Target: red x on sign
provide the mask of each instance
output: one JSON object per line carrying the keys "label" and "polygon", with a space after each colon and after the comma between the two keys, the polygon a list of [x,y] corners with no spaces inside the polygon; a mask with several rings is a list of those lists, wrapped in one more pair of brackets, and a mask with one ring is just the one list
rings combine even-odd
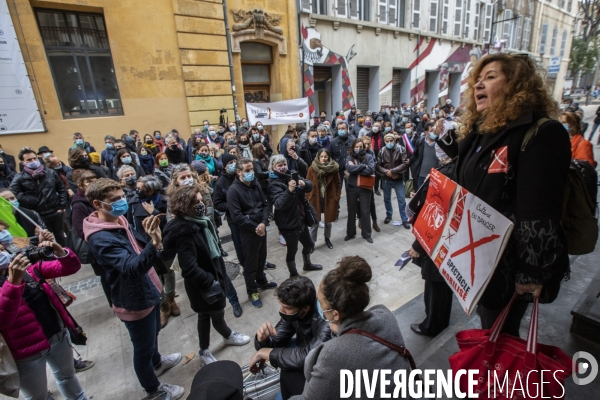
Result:
{"label": "red x on sign", "polygon": [[476,248],[500,238],[500,235],[494,234],[490,236],[482,238],[476,241],[473,240],[473,236],[471,222],[471,214],[469,210],[467,210],[467,214],[469,237],[470,244],[454,252],[451,256],[453,258],[466,252],[470,250],[471,260],[471,285],[475,284],[474,283],[475,255],[475,250]]}
{"label": "red x on sign", "polygon": [[488,169],[488,173],[504,173],[508,172],[508,146],[503,146],[492,153],[493,159]]}

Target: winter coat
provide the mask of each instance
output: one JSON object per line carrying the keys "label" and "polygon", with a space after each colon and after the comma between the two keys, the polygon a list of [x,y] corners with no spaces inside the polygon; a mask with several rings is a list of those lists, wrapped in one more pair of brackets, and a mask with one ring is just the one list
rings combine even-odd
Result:
{"label": "winter coat", "polygon": [[343,137],[337,136],[332,140],[331,145],[332,159],[337,162],[340,168],[340,173],[346,169],[346,159],[349,151],[355,138],[356,137],[351,135]]}
{"label": "winter coat", "polygon": [[15,157],[4,152],[0,154],[0,157],[4,159],[5,164],[9,166],[11,170],[16,172],[16,164]]}
{"label": "winter coat", "polygon": [[325,137],[321,139],[319,135],[317,138],[317,140],[320,146],[330,151],[331,153],[331,140],[330,136],[326,135],[325,136]]}
{"label": "winter coat", "polygon": [[[394,181],[403,179],[403,172],[409,168],[407,156],[404,148],[397,144],[394,149],[390,150],[385,147],[381,149],[377,158],[376,171],[385,179],[392,180]],[[393,174],[391,178],[386,175],[389,170]]]}
{"label": "winter coat", "polygon": [[[0,282],[4,281],[0,289],[0,332],[4,338],[15,360],[23,360],[50,348],[50,344],[44,333],[43,329],[34,312],[23,299],[26,284],[23,280],[20,285],[14,285],[2,278]],[[27,273],[38,283],[39,279],[33,268],[37,269],[45,279],[52,279],[75,274],[81,267],[80,261],[73,252],[65,248],[68,254],[64,257],[42,262],[41,268],[36,264],[27,268]],[[51,304],[66,327],[74,329],[75,325],[66,310],[61,301],[46,282],[41,287],[48,297]]]}
{"label": "winter coat", "polygon": [[160,180],[163,186],[163,189],[167,187],[170,183],[171,171],[171,167],[170,165],[164,168],[159,166],[154,168],[153,175],[156,178]]}
{"label": "winter coat", "polygon": [[215,184],[213,195],[213,201],[215,209],[223,213],[226,213],[226,218],[229,223],[233,223],[227,204],[227,193],[230,187],[237,175],[233,174],[229,174],[224,171],[218,179]]}
{"label": "winter coat", "polygon": [[55,171],[44,167],[44,175],[34,178],[28,173],[24,171],[17,174],[10,185],[10,189],[15,195],[22,206],[36,211],[43,217],[59,210],[64,210],[67,205],[67,191],[61,179]]}
{"label": "winter coat", "polygon": [[83,221],[91,214],[96,211],[92,205],[86,198],[84,193],[78,190],[74,195],[71,201],[71,206],[72,210],[71,215],[71,223],[77,234],[81,239],[84,239],[83,225]]}
{"label": "winter coat", "polygon": [[152,153],[149,153],[145,156],[140,155],[139,157],[140,161],[140,165],[142,168],[144,172],[144,174],[140,176],[146,175],[150,175],[153,174],[154,169],[155,159],[152,155]]}
{"label": "winter coat", "polygon": [[232,221],[244,230],[254,232],[259,224],[263,223],[268,226],[268,219],[270,211],[266,196],[263,192],[259,184],[254,179],[249,186],[237,179],[235,179],[229,188],[227,195],[227,205]]}
{"label": "winter coat", "polygon": [[581,135],[577,134],[572,136],[570,140],[571,146],[571,154],[572,159],[583,160],[588,162],[591,166],[596,167],[597,163],[595,162],[594,157],[593,146],[591,142],[587,140]]}
{"label": "winter coat", "polygon": [[[311,165],[317,154],[317,153],[322,146],[317,141],[314,145],[310,145],[309,141],[307,139],[302,146],[299,155],[307,165],[309,167]],[[306,174],[309,173],[307,169]]]}
{"label": "winter coat", "polygon": [[412,142],[414,145],[414,151],[410,158],[410,170],[413,177],[414,178],[420,177],[419,176],[425,152],[425,146],[428,145],[426,138],[415,135],[413,138]]}
{"label": "winter coat", "polygon": [[339,172],[330,173],[326,178],[326,184],[324,196],[324,209],[321,208],[320,183],[317,173],[311,166],[308,171],[307,179],[313,182],[314,189],[306,194],[308,202],[315,208],[319,221],[321,221],[321,213],[325,214],[324,219],[326,223],[333,222],[337,219],[339,203],[341,198],[341,189],[342,187]]}
{"label": "winter coat", "polygon": [[[560,224],[563,208],[564,191],[571,160],[569,136],[558,121],[548,121],[540,125],[535,135],[528,141],[525,151],[521,151],[523,139],[530,126],[541,117],[529,111],[510,123],[498,133],[481,135],[474,129],[461,141],[448,146],[441,141],[436,142],[450,158],[459,157],[456,172],[457,182],[466,189],[514,222],[515,226],[499,263],[480,301],[483,306],[497,310],[505,307],[515,291],[515,283],[534,283],[543,284],[540,302],[552,302],[558,294],[561,281],[568,275],[569,263],[565,234]],[[495,160],[495,153],[508,164],[506,172],[488,172],[489,166],[502,167],[501,163]]]}
{"label": "winter coat", "polygon": [[363,160],[356,159],[353,154],[351,155],[347,155],[347,161],[355,163],[354,165],[346,164],[346,169],[350,174],[347,181],[347,185],[354,187],[357,185],[357,181],[358,175],[369,176],[374,175],[375,171],[375,157],[368,153],[366,153]]}
{"label": "winter coat", "polygon": [[170,164],[173,164],[188,163],[188,158],[185,150],[181,149],[178,149],[174,151],[169,148],[165,148],[164,152],[167,156]]}
{"label": "winter coat", "polygon": [[259,184],[263,190],[263,193],[267,194],[269,175],[268,167],[269,159],[265,158],[264,160],[254,159],[253,164],[254,172]]}
{"label": "winter coat", "polygon": [[184,280],[184,284],[193,312],[204,313],[223,310],[225,306],[225,296],[212,304],[208,304],[201,295],[201,290],[208,290],[215,280],[219,282],[222,292],[227,294],[227,279],[225,265],[222,257],[211,258],[207,240],[201,228],[195,223],[177,216],[166,225],[163,234],[163,243],[165,247],[172,247],[176,251]]}
{"label": "winter coat", "polygon": [[[404,346],[404,341],[396,319],[390,310],[382,305],[376,305],[368,310],[342,321],[339,327],[337,336],[333,335],[332,339],[320,345],[308,354],[305,360],[304,371],[306,382],[302,395],[292,396],[291,400],[340,399],[340,369],[353,371],[360,370],[366,370],[369,376],[373,376],[373,370],[387,369],[392,371],[405,370],[407,377],[410,372],[409,362],[398,352],[368,337],[356,334],[343,334],[351,329],[364,330],[398,346]],[[376,380],[373,399],[380,399],[380,380]],[[388,385],[387,390],[390,394],[393,390]]]}
{"label": "winter coat", "polygon": [[109,170],[111,174],[109,177],[114,180],[114,175],[112,175],[114,160],[117,150],[113,149],[106,149],[101,152],[101,164],[107,167]]}
{"label": "winter coat", "polygon": [[16,172],[11,169],[10,168],[6,163],[5,166],[5,171],[1,172],[0,173],[0,188],[9,188],[11,183],[14,178],[16,174]]}
{"label": "winter coat", "polygon": [[[262,348],[271,348],[269,361],[273,367],[285,370],[295,370],[304,371],[304,365],[306,357],[312,350],[331,339],[332,334],[328,322],[323,319],[314,305],[304,318],[291,323],[281,319],[275,327],[278,336],[269,336],[264,342],[259,342],[255,334],[254,343],[255,349],[259,350]],[[289,348],[287,347],[290,341],[295,335],[295,347]]]}
{"label": "winter coat", "polygon": [[275,209],[274,218],[276,224],[280,231],[301,231],[305,226],[304,218],[306,210],[304,208],[305,194],[310,193],[313,189],[313,185],[311,181],[306,179],[301,179],[306,183],[304,187],[297,186],[293,193],[288,190],[288,183],[291,179],[291,175],[285,175],[277,173],[278,178],[271,178],[269,182],[268,194]]}
{"label": "winter coat", "polygon": [[265,148],[266,155],[270,158],[273,154],[273,150],[270,144],[269,145],[268,135],[264,136],[260,136],[258,140],[253,139],[255,138],[250,137],[250,139],[251,149],[255,144],[259,143],[262,143]]}
{"label": "winter coat", "polygon": [[[83,168],[75,166],[67,172],[66,176],[68,183],[70,189],[75,193],[78,188],[76,182],[74,182],[72,177],[73,173],[76,169],[86,169],[90,170],[95,173],[97,178],[108,178],[108,176],[99,166],[91,165],[87,168]],[[116,178],[116,173],[114,175]]]}
{"label": "winter coat", "polygon": [[[147,242],[152,240],[143,227],[142,221],[150,215],[141,204],[142,202],[136,192],[128,201],[129,206],[126,216],[130,226]],[[163,214],[167,213],[167,197],[158,193],[159,199],[154,208],[153,215]],[[161,218],[160,227],[163,228],[166,223],[166,218]]]}

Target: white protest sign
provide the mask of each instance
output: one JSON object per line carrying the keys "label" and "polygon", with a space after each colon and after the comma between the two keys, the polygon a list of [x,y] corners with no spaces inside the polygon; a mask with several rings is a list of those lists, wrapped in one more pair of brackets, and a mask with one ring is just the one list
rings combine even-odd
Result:
{"label": "white protest sign", "polygon": [[246,103],[247,115],[250,125],[256,125],[259,121],[264,125],[272,125],[298,123],[306,123],[310,117],[308,98],[301,98],[271,103]]}

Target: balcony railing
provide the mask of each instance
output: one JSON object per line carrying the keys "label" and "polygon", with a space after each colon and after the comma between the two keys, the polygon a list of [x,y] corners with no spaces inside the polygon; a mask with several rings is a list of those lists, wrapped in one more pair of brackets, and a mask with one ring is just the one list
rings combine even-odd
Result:
{"label": "balcony railing", "polygon": [[108,37],[106,31],[102,30],[85,28],[57,27],[40,27],[40,28],[45,47],[52,46],[69,46],[94,48],[109,49]]}

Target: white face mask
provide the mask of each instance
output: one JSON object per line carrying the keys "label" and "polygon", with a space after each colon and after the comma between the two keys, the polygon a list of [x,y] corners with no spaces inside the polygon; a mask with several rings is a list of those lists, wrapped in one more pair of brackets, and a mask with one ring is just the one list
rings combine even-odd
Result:
{"label": "white face mask", "polygon": [[406,129],[405,128],[405,132],[408,134],[412,133],[412,129],[410,128]]}
{"label": "white face mask", "polygon": [[180,186],[192,186],[194,182],[193,178],[191,177],[189,178],[187,178],[180,182]]}

